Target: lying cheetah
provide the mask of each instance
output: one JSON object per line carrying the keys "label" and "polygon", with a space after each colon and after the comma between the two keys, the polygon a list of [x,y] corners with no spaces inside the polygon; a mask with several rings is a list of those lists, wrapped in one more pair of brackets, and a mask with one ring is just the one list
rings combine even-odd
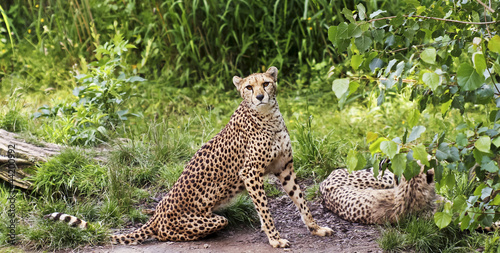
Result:
{"label": "lying cheetah", "polygon": [[435,193],[434,180],[434,169],[424,172],[424,166],[421,166],[421,173],[408,181],[403,176],[399,182],[395,175],[388,171],[382,176],[374,177],[371,169],[356,171],[350,174],[344,169],[339,169],[332,172],[327,179],[322,182],[320,186],[320,190],[323,196],[325,206],[343,219],[353,222],[368,224],[383,224],[387,222],[394,223],[403,215],[419,212],[428,212],[430,215],[437,207],[436,201],[439,200],[439,196]]}
{"label": "lying cheetah", "polygon": [[[280,180],[284,189],[298,208],[305,224],[314,235],[325,236],[333,234],[330,228],[318,226],[308,208],[296,180],[296,175],[293,169],[292,148],[289,135],[277,103],[276,96],[278,68],[272,67],[264,73],[257,73],[244,78],[234,76],[233,81],[243,100],[224,129],[199,149],[187,165],[177,182],[157,206],[155,213],[147,223],[132,233],[112,236],[112,243],[131,244],[141,243],[145,240],[152,237],[162,241],[185,241],[196,240],[225,227],[228,223],[227,219],[211,212],[243,190],[247,190],[255,206],[260,218],[263,230],[266,234],[272,247],[289,247],[289,242],[281,237],[274,224],[267,203],[268,202],[263,185],[264,175],[272,173]],[[61,215],[56,213],[47,215],[48,218],[61,219]],[[79,225],[83,223],[76,221],[72,223]],[[73,218],[65,218],[69,223]]]}

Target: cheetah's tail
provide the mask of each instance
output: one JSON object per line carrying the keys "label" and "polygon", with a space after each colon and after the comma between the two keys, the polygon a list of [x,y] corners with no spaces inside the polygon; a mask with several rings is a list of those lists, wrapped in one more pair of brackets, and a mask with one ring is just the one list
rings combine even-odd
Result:
{"label": "cheetah's tail", "polygon": [[155,237],[156,233],[154,229],[156,222],[156,217],[152,217],[149,221],[140,228],[128,234],[114,235],[111,236],[111,244],[115,244],[134,245],[142,243],[143,241],[152,237]]}
{"label": "cheetah's tail", "polygon": [[85,221],[78,218],[74,216],[58,212],[53,212],[55,213],[48,214],[44,216],[45,219],[62,221],[73,227],[78,227],[82,229],[87,229],[89,224]]}

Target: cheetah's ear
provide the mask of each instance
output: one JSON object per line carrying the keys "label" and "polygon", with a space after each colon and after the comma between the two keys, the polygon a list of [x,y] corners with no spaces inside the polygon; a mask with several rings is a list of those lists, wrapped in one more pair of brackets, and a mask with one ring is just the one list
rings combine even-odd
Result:
{"label": "cheetah's ear", "polygon": [[241,82],[243,79],[237,76],[234,76],[233,79],[233,83],[239,91],[240,87]]}
{"label": "cheetah's ear", "polygon": [[272,77],[274,82],[278,81],[277,80],[278,70],[276,67],[273,66],[269,68],[266,72],[268,74]]}

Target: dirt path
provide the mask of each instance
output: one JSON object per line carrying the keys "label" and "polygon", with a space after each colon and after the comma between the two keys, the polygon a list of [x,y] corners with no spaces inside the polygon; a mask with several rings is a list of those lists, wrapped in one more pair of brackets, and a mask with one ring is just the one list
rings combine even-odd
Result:
{"label": "dirt path", "polygon": [[313,215],[320,225],[328,226],[335,231],[332,237],[320,237],[311,235],[301,220],[296,208],[286,195],[275,199],[271,199],[269,204],[277,227],[282,237],[290,241],[292,247],[288,249],[274,249],[269,245],[266,235],[258,229],[249,227],[239,228],[228,228],[201,240],[192,242],[166,242],[150,241],[138,246],[111,246],[87,247],[77,251],[82,252],[113,252],[122,253],[129,252],[133,253],[176,252],[201,252],[205,253],[234,252],[264,252],[268,253],[281,252],[382,252],[375,240],[379,237],[379,230],[374,226],[366,226],[344,221],[330,212],[325,210],[319,201],[309,203]]}

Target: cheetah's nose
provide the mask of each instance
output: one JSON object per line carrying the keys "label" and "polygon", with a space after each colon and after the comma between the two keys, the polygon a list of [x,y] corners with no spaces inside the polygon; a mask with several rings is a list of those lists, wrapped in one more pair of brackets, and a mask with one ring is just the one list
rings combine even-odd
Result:
{"label": "cheetah's nose", "polygon": [[260,94],[261,95],[257,95],[256,98],[260,101],[262,101],[264,97],[264,95]]}

